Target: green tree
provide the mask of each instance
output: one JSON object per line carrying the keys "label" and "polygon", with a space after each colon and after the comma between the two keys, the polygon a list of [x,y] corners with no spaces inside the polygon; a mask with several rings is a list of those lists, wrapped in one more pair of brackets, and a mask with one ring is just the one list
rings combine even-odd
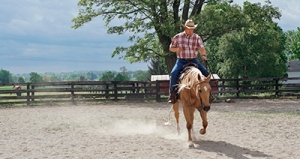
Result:
{"label": "green tree", "polygon": [[151,75],[164,75],[168,74],[166,65],[165,64],[165,60],[162,58],[152,58],[150,62],[150,66],[148,66],[148,70],[149,70]]}
{"label": "green tree", "polygon": [[121,72],[117,74],[113,79],[113,81],[129,81],[130,79],[128,75],[129,74],[123,73],[121,73]]}
{"label": "green tree", "polygon": [[93,81],[98,78],[96,74],[94,72],[90,71],[88,73],[87,71],[87,76],[89,80]]}
{"label": "green tree", "polygon": [[46,82],[50,82],[51,81],[49,76],[48,75],[44,75],[43,77],[43,81]]}
{"label": "green tree", "polygon": [[58,77],[56,75],[52,75],[50,78],[51,83],[52,82],[56,82],[60,81]]}
{"label": "green tree", "polygon": [[29,79],[31,83],[35,83],[44,82],[43,77],[37,73],[36,72],[32,72],[28,75],[30,75],[30,79]]}
{"label": "green tree", "polygon": [[20,76],[18,78],[18,83],[25,83],[25,81],[24,77]]}
{"label": "green tree", "polygon": [[81,73],[77,72],[73,72],[72,74],[71,72],[65,80],[66,81],[80,81],[80,77],[82,76]]}
{"label": "green tree", "polygon": [[124,73],[127,72],[127,68],[124,66],[123,65],[120,69],[120,72]]}
{"label": "green tree", "polygon": [[114,79],[115,75],[113,72],[109,71],[107,72],[105,72],[100,79],[100,81],[112,81]]}
{"label": "green tree", "polygon": [[[254,24],[254,26],[246,27],[240,30],[234,31],[230,33],[226,34],[219,38],[209,41],[208,48],[216,53],[212,59],[217,59],[218,62],[212,62],[214,66],[216,72],[223,78],[239,78],[272,77],[284,77],[286,70],[286,65],[287,59],[284,53],[285,36],[282,30],[275,23],[270,21],[266,21],[265,23],[260,23],[260,25]],[[214,47],[216,42],[219,46]]]}
{"label": "green tree", "polygon": [[[176,60],[176,54],[169,52],[169,45],[173,36],[182,30],[181,24],[189,18],[194,19],[194,21],[200,23],[195,32],[202,36],[204,42],[211,38],[223,35],[232,31],[240,29],[246,26],[253,25],[267,21],[271,21],[277,19],[281,16],[279,10],[271,5],[270,1],[266,1],[266,5],[262,6],[259,4],[252,4],[245,2],[243,7],[233,4],[231,4],[232,0],[227,1],[221,0],[175,0],[171,1],[157,0],[146,1],[144,0],[133,0],[135,1],[121,0],[102,1],[94,0],[79,0],[78,5],[80,7],[78,16],[71,20],[74,24],[72,27],[76,29],[91,21],[100,15],[106,22],[109,34],[117,34],[132,33],[128,40],[134,44],[127,47],[118,46],[112,54],[113,57],[118,54],[126,53],[121,58],[131,62],[148,61],[154,57],[164,58],[166,63],[168,72],[170,72],[174,65]],[[108,26],[118,18],[122,23],[113,23],[120,25],[114,26]]]}
{"label": "green tree", "polygon": [[0,71],[0,82],[1,84],[5,84],[12,83],[13,82],[13,78],[11,73],[9,71],[2,69]]}
{"label": "green tree", "polygon": [[120,67],[120,72],[115,76],[113,80],[116,81],[129,81],[130,80],[130,76],[128,72],[127,71],[126,67],[125,66],[121,66],[123,67]]}
{"label": "green tree", "polygon": [[64,81],[76,81],[70,76],[69,76],[65,78]]}
{"label": "green tree", "polygon": [[286,35],[286,47],[285,52],[287,56],[289,61],[291,60],[295,60],[300,59],[300,29],[298,26],[297,31],[287,31],[285,35]]}
{"label": "green tree", "polygon": [[135,80],[140,81],[146,82],[151,80],[151,73],[150,75],[149,71],[146,71],[138,70],[134,75]]}
{"label": "green tree", "polygon": [[86,80],[85,76],[80,76],[79,80],[82,81],[86,81]]}

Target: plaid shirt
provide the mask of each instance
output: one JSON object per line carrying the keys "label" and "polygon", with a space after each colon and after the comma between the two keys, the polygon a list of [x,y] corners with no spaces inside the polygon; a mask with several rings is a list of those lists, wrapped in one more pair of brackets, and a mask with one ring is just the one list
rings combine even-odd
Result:
{"label": "plaid shirt", "polygon": [[197,56],[198,50],[204,46],[203,42],[200,36],[194,33],[190,36],[188,37],[185,32],[181,32],[174,36],[170,45],[170,47],[182,48],[181,49],[183,50],[178,53],[177,54],[177,58],[197,58]]}

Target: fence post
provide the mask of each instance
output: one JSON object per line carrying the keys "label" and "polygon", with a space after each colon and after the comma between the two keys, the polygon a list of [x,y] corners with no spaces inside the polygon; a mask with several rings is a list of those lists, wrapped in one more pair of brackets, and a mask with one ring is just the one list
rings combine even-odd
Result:
{"label": "fence post", "polygon": [[278,89],[279,91],[279,78],[275,78],[274,81],[275,79],[275,88],[276,92],[275,90],[275,96],[277,97],[279,93]]}
{"label": "fence post", "polygon": [[[225,81],[222,81],[222,86],[221,90],[224,91],[225,89]],[[219,94],[222,95],[226,93],[224,93]]]}
{"label": "fence post", "polygon": [[135,87],[136,89],[135,83],[132,83],[132,89],[133,87],[132,93],[137,93]]}
{"label": "fence post", "polygon": [[136,88],[136,93],[140,93],[140,87],[138,81],[136,84],[135,82]]}
{"label": "fence post", "polygon": [[27,89],[26,87],[27,91],[27,98],[26,96],[27,100],[27,106],[31,105],[30,104],[30,83],[27,83]]}
{"label": "fence post", "polygon": [[118,91],[117,90],[117,84],[118,83],[114,82],[114,100],[117,100]]}
{"label": "fence post", "polygon": [[105,94],[105,98],[108,99],[108,95],[109,93],[108,88],[109,90],[109,84],[104,85],[106,86]]}
{"label": "fence post", "polygon": [[240,90],[239,85],[239,79],[240,78],[236,79],[236,84],[237,94],[237,98],[241,97],[239,95],[240,93],[239,88]]}
{"label": "fence post", "polygon": [[73,104],[74,102],[74,84],[75,83],[71,82],[71,100]]}
{"label": "fence post", "polygon": [[159,93],[160,89],[160,83],[157,79],[156,82],[156,101],[159,102],[160,101],[160,97]]}
{"label": "fence post", "polygon": [[35,86],[33,84],[31,87],[32,90],[31,95],[31,101],[34,101],[34,97],[35,93],[33,90],[35,89]]}

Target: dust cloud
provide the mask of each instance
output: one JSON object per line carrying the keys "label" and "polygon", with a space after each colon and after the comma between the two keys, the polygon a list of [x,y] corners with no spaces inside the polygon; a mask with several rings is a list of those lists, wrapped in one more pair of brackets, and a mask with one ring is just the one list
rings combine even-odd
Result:
{"label": "dust cloud", "polygon": [[173,123],[173,125],[165,126],[162,122],[160,126],[157,121],[153,120],[149,121],[134,120],[130,119],[128,120],[116,120],[115,122],[111,123],[111,126],[99,128],[98,132],[103,133],[107,135],[117,135],[121,136],[128,135],[154,135],[161,138],[173,140],[186,140],[185,132],[184,132],[179,135],[177,135],[176,127]]}

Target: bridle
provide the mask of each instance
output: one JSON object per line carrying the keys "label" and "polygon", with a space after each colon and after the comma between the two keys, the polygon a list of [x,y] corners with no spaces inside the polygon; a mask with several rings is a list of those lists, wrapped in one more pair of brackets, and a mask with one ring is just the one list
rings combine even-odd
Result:
{"label": "bridle", "polygon": [[196,97],[202,101],[200,94],[201,92],[201,83],[203,83],[203,81],[199,81],[196,85],[197,85],[197,90],[198,88],[197,93],[198,91],[197,95],[199,95]]}
{"label": "bridle", "polygon": [[[203,110],[208,111],[210,109],[209,106],[205,106],[202,101],[201,95],[200,95],[202,90],[201,88],[198,88],[198,93],[199,95],[196,97],[199,98],[200,101],[203,109]],[[203,81],[200,81],[199,83],[196,84],[199,85],[199,87],[202,87],[200,86],[201,83],[204,83]],[[205,86],[204,86],[205,87]],[[204,89],[205,89],[205,88]]]}

